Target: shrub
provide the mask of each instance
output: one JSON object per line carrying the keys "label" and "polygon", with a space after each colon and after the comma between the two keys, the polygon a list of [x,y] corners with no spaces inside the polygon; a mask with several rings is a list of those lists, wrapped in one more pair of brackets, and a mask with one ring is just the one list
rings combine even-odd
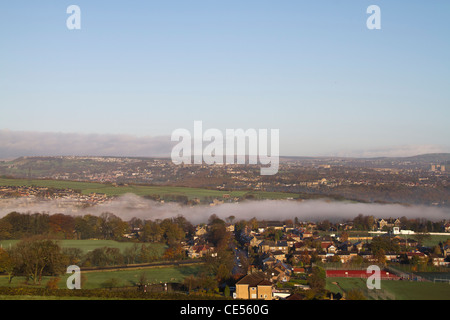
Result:
{"label": "shrub", "polygon": [[55,290],[53,289],[58,289],[58,285],[61,279],[58,277],[53,277],[55,278],[51,278],[46,284],[46,288],[48,289],[50,289]]}

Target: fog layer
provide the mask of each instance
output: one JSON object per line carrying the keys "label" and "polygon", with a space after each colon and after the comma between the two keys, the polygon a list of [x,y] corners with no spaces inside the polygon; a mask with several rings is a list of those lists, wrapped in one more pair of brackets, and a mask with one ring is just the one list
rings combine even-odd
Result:
{"label": "fog layer", "polygon": [[377,218],[395,218],[405,216],[409,218],[424,218],[434,221],[445,219],[450,219],[450,208],[445,208],[418,206],[407,206],[391,204],[370,204],[339,201],[310,200],[299,202],[300,201],[272,200],[250,201],[238,203],[227,203],[215,206],[199,205],[192,207],[185,206],[174,203],[167,203],[163,204],[131,194],[127,194],[105,203],[86,208],[80,208],[78,204],[67,200],[33,201],[22,199],[0,200],[0,218],[11,212],[15,211],[23,213],[33,213],[37,212],[50,214],[61,213],[72,215],[83,215],[87,214],[98,215],[104,212],[110,212],[118,216],[123,220],[128,220],[134,217],[142,219],[154,220],[174,217],[182,215],[195,224],[207,221],[212,214],[224,219],[230,216],[235,216],[235,220],[248,220],[254,217],[260,220],[284,220],[297,218],[301,221],[317,221],[327,219],[333,222],[341,222],[355,217],[359,214],[366,215],[372,215]]}

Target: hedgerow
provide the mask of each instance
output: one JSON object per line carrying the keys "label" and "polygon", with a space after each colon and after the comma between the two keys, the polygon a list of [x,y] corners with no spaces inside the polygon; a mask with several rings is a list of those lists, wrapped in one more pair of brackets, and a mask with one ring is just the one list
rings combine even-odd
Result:
{"label": "hedgerow", "polygon": [[161,300],[225,300],[226,298],[222,296],[209,294],[189,294],[179,293],[161,292],[157,293],[151,292],[143,292],[138,290],[102,289],[81,289],[77,290],[63,289],[36,288],[32,287],[0,287],[0,295],[15,296],[28,296],[41,297],[44,299],[51,296],[64,298],[77,297],[85,298],[124,299],[138,299]]}

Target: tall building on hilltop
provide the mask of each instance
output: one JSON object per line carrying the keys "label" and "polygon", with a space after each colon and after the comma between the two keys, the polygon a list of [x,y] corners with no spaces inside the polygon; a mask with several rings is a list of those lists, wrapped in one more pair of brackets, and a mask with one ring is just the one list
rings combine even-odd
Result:
{"label": "tall building on hilltop", "polygon": [[435,172],[437,171],[441,172],[445,172],[445,165],[436,165],[432,164],[431,167],[431,171]]}

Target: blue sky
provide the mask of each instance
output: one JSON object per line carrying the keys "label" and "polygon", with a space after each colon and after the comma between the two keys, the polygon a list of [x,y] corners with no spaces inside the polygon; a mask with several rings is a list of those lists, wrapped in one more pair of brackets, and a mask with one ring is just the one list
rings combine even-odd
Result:
{"label": "blue sky", "polygon": [[[174,1],[26,1],[18,0],[0,3],[0,130],[88,134],[121,134],[152,137],[169,135],[177,128],[193,129],[193,120],[202,120],[204,128],[255,128],[280,129],[281,155],[352,155],[389,152],[403,148],[409,152],[436,151],[450,152],[450,89],[450,24],[448,20],[450,1],[383,1],[379,0],[315,1],[192,0]],[[66,7],[76,3],[81,9],[81,30],[68,30]],[[368,30],[366,8],[374,3],[381,8],[381,30]]]}

